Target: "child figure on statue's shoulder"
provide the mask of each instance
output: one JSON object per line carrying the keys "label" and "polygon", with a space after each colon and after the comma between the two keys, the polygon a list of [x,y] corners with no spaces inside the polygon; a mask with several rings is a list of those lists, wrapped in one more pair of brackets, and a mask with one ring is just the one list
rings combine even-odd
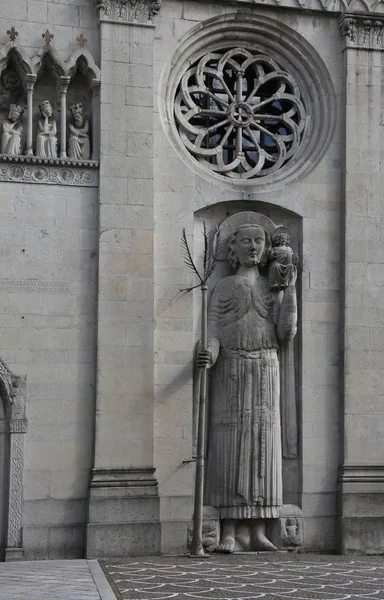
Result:
{"label": "child figure on statue's shoulder", "polygon": [[269,282],[271,291],[280,291],[288,287],[293,277],[295,277],[297,271],[298,255],[294,253],[290,245],[290,237],[288,228],[283,226],[277,227],[272,236],[272,248],[269,254]]}

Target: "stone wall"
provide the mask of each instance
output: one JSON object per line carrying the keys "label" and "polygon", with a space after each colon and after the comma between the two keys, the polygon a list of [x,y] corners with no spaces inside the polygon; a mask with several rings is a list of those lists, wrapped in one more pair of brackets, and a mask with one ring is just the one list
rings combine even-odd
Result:
{"label": "stone wall", "polygon": [[[16,41],[29,59],[44,47],[43,32],[50,30],[52,55],[64,63],[78,46],[81,32],[86,39],[86,50],[101,69],[100,126],[93,111],[100,138],[99,188],[74,185],[30,183],[8,170],[0,175],[0,264],[0,354],[15,374],[28,376],[26,389],[28,429],[25,436],[23,528],[24,558],[94,557],[184,552],[193,508],[194,465],[193,446],[193,352],[200,328],[200,293],[181,291],[195,283],[179,252],[182,227],[198,261],[201,257],[201,228],[204,220],[212,229],[230,214],[244,210],[255,210],[291,226],[293,247],[299,254],[299,330],[295,344],[300,423],[300,457],[284,464],[284,502],[301,505],[304,516],[305,548],[311,550],[341,551],[383,551],[382,518],[383,469],[381,465],[382,417],[382,290],[381,113],[383,20],[347,14],[338,22],[348,3],[327,5],[327,1],[250,3],[246,0],[138,2],[143,11],[134,13],[128,5],[106,0],[96,6],[93,0],[2,0],[0,8],[1,45],[10,44],[6,31],[14,26],[18,34]],[[305,153],[290,162],[292,168],[285,180],[278,172],[265,186],[256,179],[246,185],[211,172],[190,155],[177,136],[173,110],[177,78],[204,53],[220,46],[253,45],[283,58],[305,91],[310,123]]]}
{"label": "stone wall", "polygon": [[0,263],[1,335],[2,357],[16,374],[27,374],[27,417],[30,424],[25,446],[24,501],[24,549],[27,558],[53,558],[59,556],[82,556],[84,544],[84,525],[89,474],[92,458],[95,382],[96,305],[97,247],[96,243],[97,203],[96,189],[26,184],[2,183],[0,192],[1,212],[1,259]]}
{"label": "stone wall", "polygon": [[[0,323],[1,356],[16,374],[27,374],[27,415],[29,427],[25,443],[23,527],[24,557],[28,559],[78,557],[84,556],[86,508],[90,470],[93,465],[93,439],[95,406],[98,194],[98,188],[30,183],[0,182],[1,241],[0,262]],[[36,0],[6,1],[0,7],[1,44],[9,42],[6,33],[13,25],[18,33],[16,42],[29,58],[45,45],[41,35],[48,29],[54,35],[51,45],[59,60],[65,61],[78,46],[77,38],[82,32],[87,40],[86,48],[99,62],[100,51],[96,11],[89,0],[53,2]]]}
{"label": "stone wall", "polygon": [[61,0],[60,2],[44,0],[14,0],[3,0],[0,10],[0,24],[3,43],[7,41],[6,32],[12,25],[19,32],[18,43],[27,49],[28,54],[32,56],[35,50],[41,48],[44,42],[41,37],[47,27],[54,36],[52,44],[59,55],[64,59],[69,55],[68,50],[74,50],[77,46],[76,39],[82,31],[87,40],[87,47],[98,63],[100,54],[100,49],[97,25],[97,14],[93,4],[90,0]]}
{"label": "stone wall", "polygon": [[[179,252],[181,229],[185,227],[190,240],[201,234],[194,225],[194,212],[229,201],[238,203],[237,209],[241,210],[245,201],[256,210],[263,213],[263,202],[292,211],[302,218],[302,240],[295,240],[302,248],[301,326],[300,330],[302,358],[301,387],[302,430],[301,499],[305,520],[305,544],[307,548],[330,550],[335,547],[336,507],[336,484],[339,455],[340,410],[340,280],[341,256],[342,96],[341,41],[336,17],[328,15],[307,15],[267,9],[247,9],[249,18],[270,18],[279,25],[294,28],[319,53],[330,75],[335,91],[338,116],[332,141],[322,161],[305,177],[273,190],[237,189],[233,184],[214,184],[209,176],[201,176],[187,164],[185,154],[173,144],[170,149],[170,126],[163,100],[168,66],[178,46],[198,30],[201,20],[236,13],[239,9],[213,3],[188,2],[180,3],[165,1],[156,25],[155,70],[157,97],[155,107],[160,103],[160,115],[155,114],[155,271],[156,342],[155,457],[161,500],[162,532],[162,550],[166,552],[180,550],[185,542],[187,521],[191,518],[193,485],[192,440],[191,410],[192,366],[191,360],[194,344],[198,336],[198,301],[193,303],[192,295],[181,294],[180,289],[190,284],[191,276],[184,266]],[[221,218],[227,214],[222,204]],[[212,221],[218,223],[219,214]]]}

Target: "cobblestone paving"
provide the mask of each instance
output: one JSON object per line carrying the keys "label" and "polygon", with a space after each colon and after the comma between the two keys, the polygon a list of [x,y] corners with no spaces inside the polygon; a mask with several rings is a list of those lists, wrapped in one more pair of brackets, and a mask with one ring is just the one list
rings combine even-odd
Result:
{"label": "cobblestone paving", "polygon": [[0,600],[115,600],[115,596],[106,580],[104,575],[96,561],[76,560],[66,561],[47,561],[0,563]]}
{"label": "cobblestone paving", "polygon": [[258,555],[214,555],[209,559],[201,561],[187,558],[154,558],[119,561],[104,561],[102,565],[109,578],[113,583],[116,595],[122,600],[209,600],[213,599],[228,600],[280,599],[303,600],[344,600],[358,598],[377,600],[384,600],[384,559],[380,557],[349,557],[309,555],[277,554],[267,556],[263,553]]}

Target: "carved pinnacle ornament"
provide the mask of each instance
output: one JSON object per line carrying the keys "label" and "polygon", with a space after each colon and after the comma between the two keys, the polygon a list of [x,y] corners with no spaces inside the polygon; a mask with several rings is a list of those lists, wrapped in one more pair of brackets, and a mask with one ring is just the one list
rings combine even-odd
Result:
{"label": "carved pinnacle ornament", "polygon": [[87,42],[88,41],[86,37],[84,36],[82,32],[81,32],[79,36],[76,39],[77,42],[80,48],[83,48]]}
{"label": "carved pinnacle ornament", "polygon": [[45,46],[48,47],[49,47],[51,42],[54,37],[54,35],[50,33],[48,29],[42,35],[42,37],[45,41]]}
{"label": "carved pinnacle ornament", "polygon": [[7,29],[7,34],[10,39],[10,41],[14,42],[19,35],[19,31],[18,33],[15,28],[12,26],[8,31]]}

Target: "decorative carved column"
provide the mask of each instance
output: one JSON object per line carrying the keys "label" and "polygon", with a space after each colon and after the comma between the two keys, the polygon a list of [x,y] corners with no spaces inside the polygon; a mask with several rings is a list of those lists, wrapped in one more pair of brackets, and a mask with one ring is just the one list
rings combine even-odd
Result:
{"label": "decorative carved column", "polygon": [[100,81],[94,80],[92,83],[91,96],[92,94],[92,138],[91,142],[92,146],[92,160],[98,161],[100,156]]}
{"label": "decorative carved column", "polygon": [[382,157],[384,149],[382,130],[382,109],[384,30],[384,17],[378,14],[346,14],[340,18],[340,28],[344,39],[345,123],[344,224],[344,268],[343,329],[344,368],[343,377],[343,454],[339,478],[339,516],[340,550],[344,553],[371,553],[380,554],[384,552],[384,490],[383,423],[384,419],[382,398],[384,354],[384,314],[382,300],[384,293],[384,254],[379,250],[382,243],[382,217],[384,213]]}
{"label": "decorative carved column", "polygon": [[26,78],[27,94],[28,125],[27,126],[27,139],[26,156],[33,156],[33,92],[36,81],[37,76],[34,74],[27,74]]}
{"label": "decorative carved column", "polygon": [[[148,0],[101,0],[98,4],[101,43],[100,132],[100,190],[97,373],[97,386],[94,467],[90,486],[86,554],[87,558],[155,554],[160,551],[160,530],[159,501],[153,461],[154,346],[153,335],[154,303],[153,259],[153,110],[152,100],[154,20],[161,3]],[[93,112],[94,127],[98,128],[96,104],[98,85],[92,90],[95,101]],[[143,78],[146,82],[145,101],[140,100],[135,88],[142,92]],[[117,118],[111,131],[111,115],[121,114],[121,119]],[[98,151],[98,139],[94,133],[93,150]],[[140,142],[144,133],[147,140],[145,146]],[[118,299],[119,311],[112,308]]]}
{"label": "decorative carved column", "polygon": [[60,76],[60,93],[61,115],[61,133],[60,158],[67,158],[66,146],[67,112],[67,92],[70,81],[70,76]]}
{"label": "decorative carved column", "polygon": [[24,435],[27,430],[27,421],[24,419],[10,420],[10,470],[9,493],[9,507],[6,558],[7,561],[15,560],[19,560],[23,558],[22,540],[22,516],[23,494],[24,443]]}
{"label": "decorative carved column", "polygon": [[26,378],[14,375],[0,358],[0,387],[2,398],[6,408],[6,412],[9,416],[9,474],[7,524],[7,530],[5,556],[6,561],[24,560],[22,533],[23,517],[23,483],[24,461],[24,435],[27,431],[26,408]]}

